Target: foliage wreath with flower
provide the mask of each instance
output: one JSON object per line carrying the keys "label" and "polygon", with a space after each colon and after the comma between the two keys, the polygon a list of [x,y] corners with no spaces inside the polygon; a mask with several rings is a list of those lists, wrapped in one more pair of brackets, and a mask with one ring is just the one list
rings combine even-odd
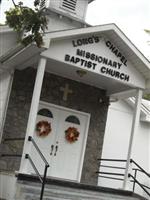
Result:
{"label": "foliage wreath with flower", "polygon": [[72,143],[78,140],[78,138],[80,134],[77,129],[78,128],[73,127],[69,127],[66,131],[65,129],[65,137],[68,142]]}
{"label": "foliage wreath with flower", "polygon": [[36,125],[36,129],[38,137],[39,136],[47,136],[51,131],[52,130],[51,125],[48,121],[39,121]]}

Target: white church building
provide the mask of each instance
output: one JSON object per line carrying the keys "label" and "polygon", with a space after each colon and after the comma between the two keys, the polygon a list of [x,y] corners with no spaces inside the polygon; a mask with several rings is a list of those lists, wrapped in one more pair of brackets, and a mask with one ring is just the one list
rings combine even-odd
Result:
{"label": "white church building", "polygon": [[126,199],[130,200],[149,198],[150,192],[149,188],[150,168],[150,102],[142,99],[143,94],[150,92],[150,63],[118,27],[114,24],[91,26],[85,22],[85,18],[88,5],[92,0],[49,0],[41,2],[41,7],[47,15],[48,21],[48,29],[44,36],[44,45],[39,49],[34,43],[25,47],[17,43],[17,35],[8,26],[1,26],[0,33],[0,44],[1,48],[0,57],[0,199],[8,200],[61,199],[89,199],[93,200],[110,199]]}

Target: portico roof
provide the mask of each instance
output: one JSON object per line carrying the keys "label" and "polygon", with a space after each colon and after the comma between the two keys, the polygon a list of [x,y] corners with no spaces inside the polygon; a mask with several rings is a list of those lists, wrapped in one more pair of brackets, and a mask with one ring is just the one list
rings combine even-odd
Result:
{"label": "portico roof", "polygon": [[[59,41],[62,45],[62,41],[63,39],[66,43],[68,41],[66,40],[71,40],[74,38],[84,38],[90,36],[97,35],[104,38],[106,41],[106,38],[114,44],[119,50],[130,62],[133,68],[137,71],[139,76],[140,76],[144,79],[145,83],[145,87],[142,88],[145,90],[150,90],[150,64],[148,60],[136,47],[126,36],[115,24],[108,24],[104,25],[85,28],[75,29],[71,30],[59,31],[46,34],[45,41],[49,46],[49,41],[52,41],[50,42],[50,46],[51,48],[51,44],[57,43],[59,49]],[[46,52],[45,50],[42,54],[44,56],[49,57]],[[86,50],[88,45],[82,45],[83,49]],[[133,87],[136,88],[136,82]],[[51,52],[47,50],[47,52],[49,52],[50,53]],[[88,48],[90,49],[89,52],[92,48]],[[77,47],[80,48],[80,46]],[[139,78],[140,79],[138,76],[137,79]],[[94,77],[97,78],[99,77]],[[112,83],[113,85],[113,80]],[[138,88],[138,83],[137,86]]]}
{"label": "portico roof", "polygon": [[115,24],[107,24],[105,25],[100,25],[91,27],[76,29],[60,31],[52,32],[47,34],[46,36],[46,40],[52,39],[56,39],[58,40],[63,39],[70,38],[74,36],[89,34],[100,33],[104,35],[108,36],[109,39],[113,40],[113,44],[117,44],[118,48],[131,60],[135,67],[136,68],[143,74],[146,79],[150,79],[150,63],[148,60],[127,37]]}
{"label": "portico roof", "polygon": [[[91,27],[76,29],[60,31],[55,32],[47,33],[44,38],[45,42],[45,47],[39,50],[34,44],[20,50],[14,52],[13,56],[11,51],[3,56],[0,60],[3,61],[3,66],[18,67],[26,67],[36,62],[40,55],[47,58],[48,60],[46,69],[52,73],[58,74],[68,78],[98,87],[100,87],[107,90],[108,94],[112,94],[138,88],[141,88],[146,91],[150,91],[150,63],[144,56],[125,35],[115,24],[109,24],[105,25]],[[76,57],[75,53],[76,49],[80,49],[85,54],[90,52],[90,55],[95,55],[95,59],[93,62],[98,66],[102,63],[98,63],[98,57],[106,60],[108,53],[110,53],[109,63],[104,63],[106,68],[103,68],[103,72],[107,70],[106,64],[116,74],[117,78],[113,79],[113,77],[107,78],[108,76],[104,74],[100,74],[87,68],[82,69],[88,72],[86,76],[82,77],[77,76],[77,71],[81,66],[77,63],[73,63],[64,61],[64,57],[60,58],[62,56],[68,55],[70,52],[70,56],[74,54],[73,59]],[[87,44],[76,47],[71,44],[73,40],[79,38],[83,39],[91,36],[95,36],[103,39],[102,43]],[[121,81],[122,77],[128,79],[128,76],[125,77],[125,73],[129,71],[133,75],[133,80],[129,83]],[[107,47],[106,45],[106,41],[111,41],[116,49],[113,53],[109,42]],[[86,59],[83,54],[81,60],[85,59],[84,62],[85,63],[90,61],[91,64],[93,58]],[[121,64],[124,71],[121,74],[119,67]],[[125,57],[129,61],[128,66],[124,66],[126,65]],[[112,69],[118,65],[118,70]],[[120,59],[120,54],[123,55]],[[59,55],[60,52],[63,55]],[[120,63],[124,60],[124,63]],[[118,76],[120,76],[120,81],[118,77]],[[103,45],[102,48],[99,46]],[[69,44],[71,46],[66,46]],[[118,52],[116,55],[116,51]]]}

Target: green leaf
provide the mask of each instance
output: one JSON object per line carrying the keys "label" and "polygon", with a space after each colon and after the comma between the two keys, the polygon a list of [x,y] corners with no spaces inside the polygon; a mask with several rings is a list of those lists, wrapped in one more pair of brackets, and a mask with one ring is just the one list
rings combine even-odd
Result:
{"label": "green leaf", "polygon": [[33,42],[37,42],[36,43],[39,48],[43,44],[43,40],[42,36],[45,30],[46,28],[47,30],[47,20],[45,14],[36,7],[39,6],[40,2],[39,0],[35,0],[34,2],[35,10],[32,9],[28,7],[24,7],[22,1],[18,3],[19,4],[14,7],[16,8],[11,8],[10,10],[5,12],[6,14],[6,22],[8,26],[12,28],[17,32],[21,35],[20,33],[29,33],[22,39],[23,38],[18,38],[20,39],[19,41],[25,45],[27,45]]}
{"label": "green leaf", "polygon": [[146,94],[142,97],[145,99],[150,101],[150,94]]}

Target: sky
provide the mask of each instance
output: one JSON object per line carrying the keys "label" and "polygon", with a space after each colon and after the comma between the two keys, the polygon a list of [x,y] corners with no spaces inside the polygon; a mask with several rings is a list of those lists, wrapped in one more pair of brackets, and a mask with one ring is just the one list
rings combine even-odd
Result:
{"label": "sky", "polygon": [[[148,45],[148,41],[150,41],[150,35],[144,32],[144,29],[149,29],[150,31],[150,0],[98,0],[93,1],[95,2],[90,3],[87,13],[86,22],[92,25],[99,25],[111,23],[115,23],[125,34],[146,57],[150,59],[150,45]],[[9,8],[13,6],[11,0],[2,0],[2,4],[0,6],[0,23],[4,23],[5,19],[3,14],[5,10],[9,10]],[[33,0],[24,0],[25,4],[29,6],[33,6]],[[15,2],[21,1],[19,0],[15,0]]]}
{"label": "sky", "polygon": [[144,55],[150,59],[150,45],[148,45],[148,41],[150,41],[150,35],[146,34],[144,30],[145,29],[149,29],[150,31],[150,0],[105,0],[103,1],[99,0],[95,0],[89,7],[87,15],[87,22],[93,25],[98,25],[111,23],[115,23],[124,33],[138,48]]}

